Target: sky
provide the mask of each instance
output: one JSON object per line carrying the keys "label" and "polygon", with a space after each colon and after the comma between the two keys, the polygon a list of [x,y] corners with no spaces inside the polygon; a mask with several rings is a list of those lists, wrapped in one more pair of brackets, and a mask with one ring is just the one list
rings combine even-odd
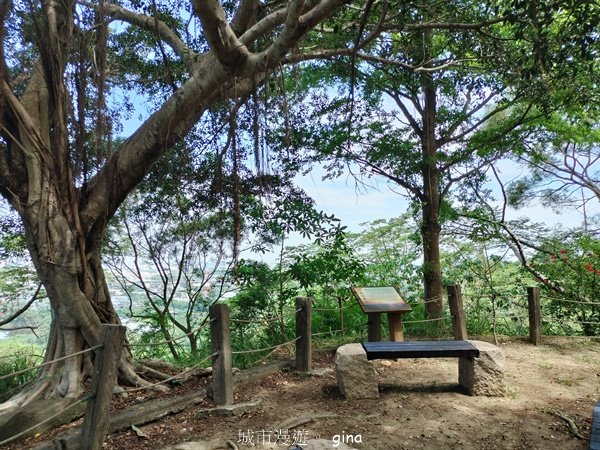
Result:
{"label": "sky", "polygon": [[[334,214],[350,232],[359,232],[368,228],[360,225],[378,219],[388,219],[398,217],[408,211],[409,201],[402,189],[381,177],[374,177],[367,180],[369,187],[360,184],[348,173],[334,180],[323,180],[324,169],[317,166],[308,174],[296,177],[295,181],[315,202],[316,209],[321,210],[328,214]],[[581,226],[584,217],[580,212],[573,210],[557,213],[551,209],[538,203],[532,203],[518,210],[507,209],[507,220],[527,218],[534,222],[541,222],[550,227],[572,228]],[[526,174],[526,169],[513,161],[502,161],[497,165],[503,182],[508,182]],[[143,115],[148,113],[142,108],[137,115],[137,110],[140,105],[136,105],[136,112],[125,125],[126,134],[136,129]],[[286,245],[306,244],[310,242],[296,234],[287,239]],[[277,260],[273,254],[259,255],[251,254],[251,258],[265,261],[271,264]],[[600,214],[600,203],[594,202],[595,207],[590,211]],[[490,187],[497,197],[501,197],[498,187],[494,185]]]}
{"label": "sky", "polygon": [[[352,231],[361,231],[360,224],[371,220],[397,217],[406,212],[410,202],[402,194],[402,190],[391,191],[391,186],[381,177],[375,177],[368,180],[372,185],[371,189],[362,187],[359,191],[355,185],[355,180],[350,176],[343,177],[335,180],[322,180],[322,171],[317,169],[305,176],[296,178],[296,182],[315,200],[317,209],[321,209],[327,213],[333,213]],[[527,217],[534,221],[543,222],[550,226],[576,227],[581,225],[584,216],[575,211],[567,211],[557,214],[549,208],[538,203],[517,210],[510,208],[507,212],[508,219]],[[521,175],[525,172],[512,161],[501,163],[501,170],[504,179],[510,180]]]}
{"label": "sky", "polygon": [[[315,202],[317,210],[322,210],[328,214],[333,214],[352,232],[359,232],[366,229],[362,224],[378,219],[388,219],[400,216],[408,210],[409,202],[407,198],[402,195],[402,190],[391,191],[393,186],[389,184],[381,177],[374,177],[368,180],[372,187],[367,188],[363,187],[357,188],[356,182],[352,176],[346,175],[334,180],[323,180],[324,169],[317,167],[305,176],[297,176],[295,181]],[[507,220],[513,220],[523,218],[528,218],[533,222],[543,223],[550,228],[572,228],[581,226],[584,216],[579,212],[574,210],[564,211],[559,214],[539,203],[534,203],[517,210],[508,208],[507,213]],[[525,174],[525,170],[512,161],[504,161],[498,166],[503,180],[509,181]],[[260,255],[251,255],[252,259],[261,260],[271,265],[276,263],[278,257],[275,253]],[[310,243],[299,236],[292,235],[287,241],[286,245],[296,245]],[[590,212],[600,213],[600,204]],[[499,198],[499,191],[496,187],[495,194]]]}

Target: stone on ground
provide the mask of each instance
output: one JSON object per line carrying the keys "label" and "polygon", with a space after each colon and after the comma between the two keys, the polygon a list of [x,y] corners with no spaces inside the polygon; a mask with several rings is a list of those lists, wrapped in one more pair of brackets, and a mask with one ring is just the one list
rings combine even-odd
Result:
{"label": "stone on ground", "polygon": [[196,412],[196,418],[202,418],[210,416],[219,416],[228,417],[241,415],[256,407],[261,403],[259,399],[258,401],[253,401],[244,403],[240,403],[228,405],[220,405],[213,408],[207,408],[201,409]]}
{"label": "stone on ground", "polygon": [[[82,402],[75,405],[71,405],[77,401],[73,399],[41,399],[33,401],[24,407],[16,407],[12,410],[5,411],[0,418],[0,441],[7,439],[23,432],[22,438],[30,437],[36,434],[48,432],[57,427],[70,422],[82,416],[85,411],[86,404]],[[24,432],[30,428],[33,428],[26,432]]]}
{"label": "stone on ground", "polygon": [[[215,440],[207,441],[186,442],[166,447],[161,450],[231,450],[237,448],[230,444],[234,444],[240,449],[244,446],[233,441]],[[334,448],[337,450],[357,450],[353,447],[350,447],[343,442],[323,439],[310,439],[298,445],[304,450],[330,450]],[[285,450],[289,448],[294,448],[293,446],[273,443],[261,445],[261,444],[251,446],[250,448],[254,448],[262,450]]]}
{"label": "stone on ground", "polygon": [[336,352],[335,364],[336,370],[336,376],[339,388],[346,399],[356,399],[379,398],[379,392],[378,388],[379,378],[378,374],[372,362],[367,360],[366,353],[361,344],[357,343],[343,345],[339,347]]}
{"label": "stone on ground", "polygon": [[478,348],[480,352],[480,356],[476,358],[459,358],[459,382],[464,389],[471,395],[482,396],[504,396],[506,392],[506,388],[504,378],[505,356],[501,349],[494,345],[486,342],[469,340],[471,344]]}

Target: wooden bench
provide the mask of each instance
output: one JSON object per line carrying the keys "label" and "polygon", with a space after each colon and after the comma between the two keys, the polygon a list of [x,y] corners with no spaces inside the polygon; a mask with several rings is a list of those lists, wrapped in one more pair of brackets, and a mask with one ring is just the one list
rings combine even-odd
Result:
{"label": "wooden bench", "polygon": [[347,399],[374,398],[379,398],[378,386],[380,378],[375,366],[370,360],[379,359],[425,358],[453,357],[458,358],[458,372],[459,384],[471,395],[500,396],[505,395],[506,388],[504,380],[504,372],[505,358],[501,349],[489,343],[480,341],[453,340],[447,341],[370,342],[346,344],[339,347],[336,352],[336,376],[340,390]]}
{"label": "wooden bench", "polygon": [[393,342],[386,341],[382,342],[364,342],[362,345],[366,353],[368,360],[381,359],[416,358],[458,357],[470,358],[480,357],[480,350],[468,342],[463,340],[452,340],[450,341],[415,341]]}
{"label": "wooden bench", "polygon": [[600,450],[600,403],[597,403],[594,408],[593,412],[591,433],[589,445],[589,450]]}

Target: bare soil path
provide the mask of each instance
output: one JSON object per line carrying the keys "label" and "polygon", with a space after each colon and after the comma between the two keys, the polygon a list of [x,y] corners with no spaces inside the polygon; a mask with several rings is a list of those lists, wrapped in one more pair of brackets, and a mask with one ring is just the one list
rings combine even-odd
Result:
{"label": "bare soil path", "polygon": [[[235,442],[239,449],[256,447],[263,442],[288,439],[287,444],[273,447],[286,450],[294,438],[302,445],[303,440],[318,438],[329,440],[333,450],[338,442],[345,442],[353,448],[380,450],[425,449],[562,449],[586,449],[589,443],[573,434],[589,436],[593,406],[600,398],[600,343],[592,340],[561,338],[544,338],[543,346],[535,347],[521,341],[511,341],[500,344],[507,357],[506,378],[510,393],[504,398],[471,397],[461,392],[457,383],[458,363],[456,359],[416,359],[376,362],[382,381],[380,400],[348,401],[339,395],[333,370],[333,354],[319,352],[314,365],[326,373],[319,376],[308,376],[287,372],[277,373],[258,383],[237,386],[235,402],[260,401],[259,405],[240,415],[229,417],[195,417],[198,406],[140,427],[141,437],[132,429],[110,435],[103,447],[108,450],[155,450],[169,444],[187,441],[222,439]],[[312,421],[276,433],[285,421],[313,417]],[[30,440],[7,448],[14,449],[35,448],[36,440]],[[190,395],[200,387],[189,385]],[[204,407],[212,406],[207,399]]]}

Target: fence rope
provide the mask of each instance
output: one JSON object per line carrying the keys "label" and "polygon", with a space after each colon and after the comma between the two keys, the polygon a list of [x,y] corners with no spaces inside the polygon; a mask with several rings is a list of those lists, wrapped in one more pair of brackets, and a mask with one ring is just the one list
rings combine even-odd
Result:
{"label": "fence rope", "polygon": [[261,319],[237,319],[231,318],[229,322],[238,323],[259,324],[263,323],[267,323],[276,322],[284,320],[283,316],[278,316],[276,317]]}
{"label": "fence rope", "polygon": [[[600,322],[594,321],[587,321],[569,320],[552,318],[552,320],[554,320],[561,323],[573,323],[591,325],[600,325]],[[542,317],[545,318],[546,316]]]}
{"label": "fence rope", "polygon": [[551,297],[549,296],[545,298],[547,298],[557,302],[581,304],[591,306],[596,306],[600,305],[600,302],[588,302],[572,300],[561,299],[556,297]]}
{"label": "fence rope", "polygon": [[74,407],[91,399],[93,397],[89,396],[79,400],[64,408],[52,415],[48,417],[40,422],[25,430],[0,442],[0,447],[11,442],[28,433],[34,430],[38,427],[50,421],[64,413],[66,411]]}
{"label": "fence rope", "polygon": [[168,383],[168,382],[178,378],[185,374],[190,372],[195,369],[202,364],[218,354],[219,353],[214,353],[209,355],[198,362],[192,366],[183,371],[163,380],[148,385],[130,389],[126,389],[116,393],[118,394],[131,393],[149,389],[162,384]]}
{"label": "fence rope", "polygon": [[[494,318],[493,316],[489,315],[476,315],[474,316],[476,320],[489,320],[489,321],[505,319],[527,319],[529,318],[528,314],[527,316],[511,316],[499,315]],[[473,316],[470,317],[473,318]]]}
{"label": "fence rope", "polygon": [[529,316],[507,316],[501,315],[496,317],[496,320],[505,319],[529,319]]}
{"label": "fence rope", "polygon": [[486,298],[503,298],[507,297],[514,298],[527,298],[529,294],[524,294],[508,292],[498,292],[494,293],[485,292],[476,294],[467,293],[463,293],[463,298],[477,299]]}
{"label": "fence rope", "polygon": [[444,298],[440,298],[442,299],[423,300],[406,302],[410,305],[423,305],[436,302],[443,302],[444,300]]}
{"label": "fence rope", "polygon": [[422,323],[427,322],[441,321],[445,321],[450,319],[450,317],[442,317],[440,318],[425,319],[419,320],[403,321],[403,324]]}
{"label": "fence rope", "polygon": [[38,369],[76,356],[97,350],[97,349],[102,348],[103,344],[99,344],[90,348],[68,355],[49,361],[45,362],[33,367],[25,369],[6,375],[0,376],[0,381]]}
{"label": "fence rope", "polygon": [[8,399],[10,399],[15,393],[20,392],[24,390],[29,386],[33,385],[37,380],[36,378],[32,378],[27,381],[21,384],[18,384],[17,386],[3,392],[3,396]]}
{"label": "fence rope", "polygon": [[302,338],[302,335],[284,343],[269,347],[265,348],[240,351],[232,351],[231,354],[234,355],[246,354],[262,352],[263,351],[274,350],[297,341],[298,340]]}
{"label": "fence rope", "polygon": [[314,307],[313,306],[312,311],[320,312],[335,311],[345,310],[353,307],[358,306],[358,303],[352,303],[347,305],[340,308],[339,307],[335,308],[322,308]]}
{"label": "fence rope", "polygon": [[315,333],[311,333],[311,335],[312,337],[324,335],[328,334],[332,334],[332,335],[336,333],[342,332],[342,329],[337,329],[339,330],[332,330],[324,332]]}
{"label": "fence rope", "polygon": [[581,321],[572,319],[564,318],[558,318],[553,316],[547,315],[542,315],[542,319],[544,319],[547,321],[551,321],[549,320],[555,321],[559,323],[578,323],[583,324],[600,325],[600,322],[594,321]]}
{"label": "fence rope", "polygon": [[177,337],[171,339],[158,342],[142,343],[123,343],[123,347],[129,348],[142,347],[150,347],[159,346],[167,344],[176,342],[190,336],[195,333],[199,331],[205,327],[207,323],[203,323],[203,324],[187,333]]}

